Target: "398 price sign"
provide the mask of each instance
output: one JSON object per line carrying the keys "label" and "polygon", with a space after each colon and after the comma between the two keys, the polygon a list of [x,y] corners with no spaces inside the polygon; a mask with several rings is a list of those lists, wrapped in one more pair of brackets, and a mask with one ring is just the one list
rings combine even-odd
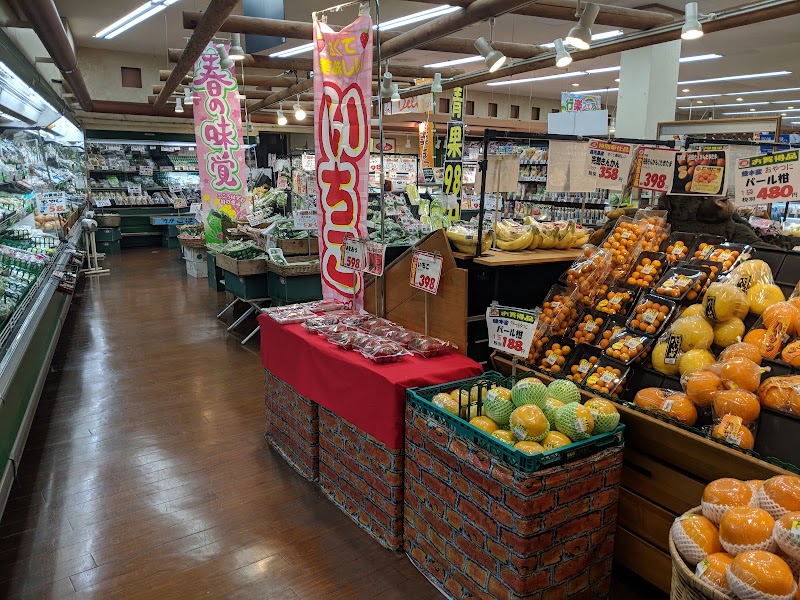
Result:
{"label": "398 price sign", "polygon": [[639,147],[636,157],[633,186],[639,188],[659,192],[669,192],[672,187],[677,151],[669,149],[646,147]]}
{"label": "398 price sign", "polygon": [[415,251],[412,256],[410,279],[411,286],[432,294],[437,294],[441,276],[442,264],[442,256],[428,252],[420,251]]}

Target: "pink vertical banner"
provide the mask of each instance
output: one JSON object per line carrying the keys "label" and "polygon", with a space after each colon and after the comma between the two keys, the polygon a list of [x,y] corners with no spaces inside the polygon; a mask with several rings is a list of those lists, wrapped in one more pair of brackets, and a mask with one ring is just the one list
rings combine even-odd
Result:
{"label": "pink vertical banner", "polygon": [[247,180],[240,102],[238,98],[238,86],[233,69],[225,69],[220,66],[220,59],[216,45],[210,42],[195,64],[193,79],[193,111],[202,199],[202,221],[205,226],[206,242],[211,243],[222,243],[222,220],[211,211],[227,214],[232,219],[244,219],[250,208],[246,200]]}
{"label": "pink vertical banner", "polygon": [[354,22],[337,32],[314,16],[314,102],[318,223],[323,297],[354,303],[357,308],[363,306],[363,280],[361,274],[341,266],[341,248],[348,233],[359,238],[366,236],[373,56],[372,22],[368,13],[359,16]]}

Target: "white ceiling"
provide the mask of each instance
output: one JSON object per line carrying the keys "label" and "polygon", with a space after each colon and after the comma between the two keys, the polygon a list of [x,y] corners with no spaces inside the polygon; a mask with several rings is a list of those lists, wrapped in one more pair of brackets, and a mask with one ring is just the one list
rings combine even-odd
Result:
{"label": "white ceiling", "polygon": [[[688,85],[691,94],[731,93],[774,88],[800,87],[800,15],[773,22],[769,22],[707,35],[700,39],[683,43],[681,56],[715,53],[723,55],[722,59],[681,64],[680,80],[687,80],[781,70],[793,71],[789,76],[733,82]],[[181,0],[166,10],[110,41],[94,39],[93,34],[141,4],[142,0],[101,1],[97,0],[56,0],[57,7],[70,26],[76,45],[112,50],[165,56],[167,47],[182,47],[191,32],[183,29],[181,14],[184,10],[203,10],[209,3],[205,0]],[[538,44],[551,42],[555,37],[564,37],[570,26],[567,22],[516,15],[504,15],[497,18],[494,33],[495,40]],[[608,73],[509,86],[491,87],[480,84],[473,87],[498,94],[532,95],[538,97],[557,98],[562,90],[575,91],[617,86],[614,81],[620,74]],[[287,20],[309,21],[311,12],[336,4],[334,0],[294,0],[285,3]],[[433,5],[403,0],[385,0],[381,5],[381,19],[387,20],[429,8]],[[419,65],[462,57],[456,54],[412,51],[393,59],[393,63]],[[573,71],[619,65],[619,54],[573,63]],[[700,2],[700,12],[705,14],[742,4],[740,0],[706,0]],[[800,92],[745,96],[745,101],[800,100]],[[482,23],[457,32],[454,36],[474,39],[481,35],[489,36],[489,23]],[[329,14],[329,23],[345,25],[354,17],[354,8]],[[685,0],[662,0],[658,6],[681,14]],[[516,77],[544,76],[562,71],[551,67]],[[619,0],[613,4],[629,7],[643,6],[641,0]],[[724,97],[704,100],[704,107],[713,102],[732,103],[736,98]],[[481,62],[457,67],[468,71],[479,69]],[[289,48],[304,42],[290,39],[282,48]],[[594,32],[608,31],[613,27],[596,26]],[[717,109],[716,118],[722,112],[736,109]],[[756,109],[781,107],[760,106]],[[238,6],[234,13],[242,13]]]}

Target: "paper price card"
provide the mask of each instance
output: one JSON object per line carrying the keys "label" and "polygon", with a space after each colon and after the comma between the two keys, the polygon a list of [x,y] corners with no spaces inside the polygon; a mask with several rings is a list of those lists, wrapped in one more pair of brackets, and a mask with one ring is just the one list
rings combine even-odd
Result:
{"label": "paper price card", "polygon": [[288,187],[288,179],[285,173],[281,173],[277,176],[277,180],[276,187],[280,189],[283,189]]}
{"label": "paper price card", "polygon": [[421,251],[415,251],[412,256],[410,279],[411,286],[433,294],[437,293],[440,281],[442,266],[442,256],[427,252]]}
{"label": "paper price card", "polygon": [[313,210],[293,210],[294,229],[296,230],[317,231],[318,227],[317,220],[317,213]]}
{"label": "paper price card", "polygon": [[127,184],[127,191],[128,195],[134,196],[138,196],[142,195],[142,188],[141,184]]}
{"label": "paper price card", "polygon": [[342,267],[356,271],[364,271],[366,263],[364,243],[350,235],[345,239],[341,247],[342,255],[341,259]]}
{"label": "paper price card", "polygon": [[190,213],[199,215],[202,211],[202,204],[199,202],[193,202],[190,206]]}
{"label": "paper price card", "polygon": [[52,214],[66,212],[66,193],[61,191],[57,192],[44,192],[39,194],[39,212],[42,214]]}
{"label": "paper price card", "polygon": [[246,217],[250,226],[255,226],[260,224],[264,221],[265,217],[263,211],[256,211],[251,214],[247,215]]}
{"label": "paper price card", "polygon": [[364,271],[377,276],[381,276],[383,273],[385,262],[385,255],[386,245],[373,241],[369,241],[364,244],[366,264]]}
{"label": "paper price card", "polygon": [[108,207],[112,206],[111,205],[111,200],[107,199],[99,199],[94,201],[94,205],[99,208]]}
{"label": "paper price card", "polygon": [[495,306],[489,306],[486,316],[490,347],[508,354],[523,358],[528,357],[538,323],[538,315],[532,312],[509,307]]}
{"label": "paper price card", "polygon": [[773,202],[784,202],[797,200],[800,192],[800,163],[798,159],[800,150],[794,149],[766,155],[761,155],[748,158],[743,158],[737,161],[735,190],[737,205],[767,204]]}
{"label": "paper price card", "polygon": [[168,187],[170,193],[181,193],[182,191],[182,185],[178,183],[170,183]]}
{"label": "paper price card", "polygon": [[143,176],[152,176],[153,172],[153,167],[151,166],[140,166],[139,169],[139,174]]}
{"label": "paper price card", "polygon": [[721,146],[706,146],[701,149],[694,149],[676,153],[670,193],[676,195],[701,195],[726,196],[728,189],[728,178],[727,174],[728,152]]}
{"label": "paper price card", "polygon": [[634,176],[633,187],[665,193],[671,189],[673,179],[676,151],[658,148],[646,147],[640,147],[637,153],[634,169]]}
{"label": "paper price card", "polygon": [[633,158],[633,145],[614,142],[607,142],[602,140],[592,139],[589,143],[589,161],[587,165],[587,174],[591,177],[595,177],[597,188],[621,191],[625,185]]}
{"label": "paper price card", "polygon": [[173,208],[179,209],[187,207],[187,203],[186,199],[182,198],[175,198],[173,201]]}

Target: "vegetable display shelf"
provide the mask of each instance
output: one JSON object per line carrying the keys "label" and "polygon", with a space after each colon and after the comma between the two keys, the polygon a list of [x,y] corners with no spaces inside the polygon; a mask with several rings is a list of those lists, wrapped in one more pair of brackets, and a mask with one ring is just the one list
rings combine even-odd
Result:
{"label": "vegetable display shelf", "polygon": [[81,226],[74,226],[67,238],[59,247],[49,266],[40,275],[34,287],[12,316],[0,333],[0,399],[0,424],[0,462],[2,466],[2,477],[0,481],[0,512],[4,509],[15,476],[24,466],[21,460],[25,444],[63,324],[70,306],[72,295],[58,291],[59,280],[53,276],[54,271],[66,271],[70,255],[66,250],[80,244]]}
{"label": "vegetable display shelf", "polygon": [[[675,518],[692,509],[707,483],[722,476],[745,480],[762,479],[789,472],[780,467],[720,443],[701,437],[682,428],[622,404],[617,404],[625,430],[626,445],[624,455],[620,496],[620,514],[616,537],[615,560],[665,592],[670,590],[672,564],[668,549],[669,529]],[[510,359],[496,355],[492,358],[498,370],[505,374],[511,374],[512,366]],[[536,370],[535,375],[544,382],[552,381],[550,377]],[[533,369],[517,365],[517,372],[527,372]],[[583,398],[593,397],[589,392],[581,391]]]}
{"label": "vegetable display shelf", "polygon": [[163,245],[170,247],[177,247],[177,244],[164,239],[166,231],[163,225],[155,225],[152,217],[159,215],[175,216],[176,211],[172,206],[168,205],[152,206],[116,206],[103,209],[95,209],[101,214],[106,211],[118,213],[121,218],[121,225],[120,229],[121,239],[120,245],[122,249],[134,247]]}

